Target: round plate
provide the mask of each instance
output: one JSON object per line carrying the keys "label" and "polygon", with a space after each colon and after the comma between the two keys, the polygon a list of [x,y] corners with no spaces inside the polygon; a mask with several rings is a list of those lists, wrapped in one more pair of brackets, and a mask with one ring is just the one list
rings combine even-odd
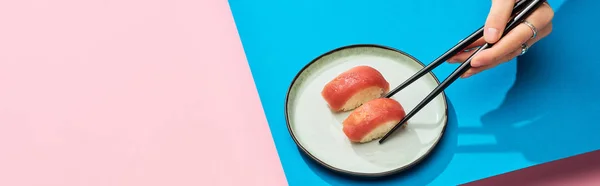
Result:
{"label": "round plate", "polygon": [[[320,56],[303,68],[295,77],[288,91],[286,100],[285,111],[288,129],[295,143],[311,158],[325,167],[337,172],[358,176],[366,176],[371,177],[384,176],[399,172],[413,166],[429,154],[441,138],[447,123],[447,104],[445,94],[440,94],[410,120],[404,129],[400,129],[384,143],[380,144],[375,140],[371,142],[362,144],[351,143],[342,131],[342,122],[352,112],[332,113],[320,93],[325,84],[341,73],[353,67],[360,65],[367,65],[379,70],[390,84],[390,90],[424,67],[423,63],[411,56],[401,51],[387,47],[375,45],[353,45],[336,49]],[[405,109],[407,113],[411,110],[440,83],[433,74],[429,73],[396,94],[392,98],[400,102]]]}

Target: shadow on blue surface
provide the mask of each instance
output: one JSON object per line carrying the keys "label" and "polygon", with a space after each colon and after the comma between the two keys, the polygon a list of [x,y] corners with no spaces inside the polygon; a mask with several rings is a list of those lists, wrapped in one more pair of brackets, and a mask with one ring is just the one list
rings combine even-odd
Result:
{"label": "shadow on blue surface", "polygon": [[[425,185],[441,174],[451,161],[457,145],[458,138],[456,134],[457,126],[456,114],[452,103],[448,100],[448,123],[444,135],[436,147],[431,153],[431,154],[413,167],[403,172],[385,177],[381,178],[363,178],[348,176],[336,173],[325,168],[315,162],[299,150],[304,160],[314,172],[331,185],[346,185],[351,183],[353,185],[383,185],[396,184],[398,180],[404,177],[413,177],[411,185]],[[418,174],[424,171],[430,173],[424,176]],[[419,175],[418,180],[413,178],[418,175]]]}
{"label": "shadow on blue surface", "polygon": [[[594,8],[600,6],[600,1],[577,1],[549,0],[557,12],[554,22],[555,28],[554,33],[531,48],[529,53],[519,58],[518,64],[509,62],[471,78],[459,80],[447,89],[446,93],[452,104],[449,110],[449,126],[442,141],[429,158],[407,171],[382,180],[367,180],[337,175],[315,164],[298,151],[286,128],[283,107],[287,89],[294,76],[309,60],[331,49],[351,44],[372,43],[393,47],[411,54],[426,64],[482,24],[488,11],[490,1],[471,0],[391,1],[329,1],[315,0],[293,1],[263,0],[229,0],[249,63],[289,185],[370,185],[374,184],[399,185],[456,185],[600,148],[600,138],[597,134],[600,128],[596,119],[599,108],[596,99],[600,92],[600,75],[597,68],[596,51],[600,36],[594,34],[600,25],[594,24],[593,19],[600,16]],[[433,72],[442,80],[454,69],[454,65],[443,65]],[[493,140],[487,145],[482,145],[482,141]]]}
{"label": "shadow on blue surface", "polygon": [[[519,57],[515,83],[508,91],[504,100],[499,107],[483,115],[481,119],[482,127],[457,127],[456,113],[450,103],[448,128],[443,139],[431,156],[410,170],[382,179],[365,179],[336,174],[323,168],[304,155],[302,157],[312,170],[327,183],[334,185],[356,184],[360,185],[387,184],[396,183],[406,177],[411,177],[410,185],[427,185],[445,170],[455,154],[500,153],[519,153],[532,163],[542,163],[599,149],[597,143],[585,143],[600,141],[600,126],[597,121],[597,116],[589,113],[600,113],[600,108],[596,99],[600,94],[600,73],[595,72],[599,60],[595,59],[597,47],[580,48],[574,46],[591,46],[587,43],[600,43],[600,35],[590,35],[589,30],[597,30],[598,25],[589,25],[587,21],[591,17],[600,16],[586,1],[565,1],[554,21],[554,33],[538,43],[524,56]],[[493,135],[497,143],[490,145],[458,145],[458,136],[468,134]],[[418,174],[425,171],[429,174]]]}
{"label": "shadow on blue surface", "polygon": [[598,4],[591,1],[569,1],[564,3],[554,19],[554,26],[553,33],[530,49],[528,53],[518,59],[516,82],[509,91],[500,107],[486,114],[481,118],[483,128],[459,128],[459,134],[493,134],[497,140],[497,145],[476,145],[459,147],[458,153],[518,152],[531,162],[542,163],[599,149],[600,127],[598,120],[600,113],[600,106],[598,99],[600,95],[600,79],[598,53],[599,48],[595,44],[600,43],[600,35],[596,31],[600,28],[599,24],[590,24],[592,19],[599,17]]}

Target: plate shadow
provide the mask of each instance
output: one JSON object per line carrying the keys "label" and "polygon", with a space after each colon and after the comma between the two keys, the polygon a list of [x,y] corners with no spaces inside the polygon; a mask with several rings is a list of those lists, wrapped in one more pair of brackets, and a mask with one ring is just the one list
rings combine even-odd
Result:
{"label": "plate shadow", "polygon": [[589,24],[594,17],[600,17],[600,12],[596,10],[600,3],[593,1],[565,1],[560,10],[555,15],[553,33],[533,46],[526,54],[518,58],[516,81],[508,92],[502,105],[481,117],[482,128],[458,128],[460,134],[486,134],[495,136],[498,144],[492,145],[459,146],[458,153],[520,152],[529,162],[542,163],[594,150],[600,149],[600,126],[598,121],[600,110],[598,99],[600,95],[600,75],[597,71],[599,62],[598,57],[598,48],[594,43],[600,43],[600,35],[589,31],[600,28],[598,24]]}
{"label": "plate shadow", "polygon": [[426,185],[433,180],[444,171],[452,159],[458,142],[457,127],[457,119],[454,108],[450,100],[448,99],[448,121],[444,134],[435,148],[419,163],[410,168],[398,173],[383,177],[371,178],[366,178],[347,175],[335,172],[325,168],[317,163],[298,149],[301,156],[313,172],[326,182],[332,185],[383,185],[409,183],[412,185]]}

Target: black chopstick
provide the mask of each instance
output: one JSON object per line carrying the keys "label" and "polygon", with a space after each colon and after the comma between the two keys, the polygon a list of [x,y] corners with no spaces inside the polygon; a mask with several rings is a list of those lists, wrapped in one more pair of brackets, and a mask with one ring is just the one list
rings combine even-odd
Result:
{"label": "black chopstick", "polygon": [[[463,63],[445,80],[438,86],[423,100],[396,125],[382,137],[379,141],[380,144],[386,141],[387,138],[401,126],[432,100],[446,88],[468,70],[471,66],[471,61],[474,56],[480,52],[493,46],[495,44],[486,43],[478,49]],[[531,0],[523,10],[523,11],[513,17],[507,26],[501,38],[507,34],[517,26],[523,21],[536,9],[546,1],[544,0]]]}
{"label": "black chopstick", "polygon": [[[416,73],[401,84],[390,91],[385,95],[386,98],[390,98],[398,92],[406,87],[421,77],[440,65],[453,56],[466,49],[470,45],[483,36],[484,27],[482,26],[476,31],[471,34],[440,56],[431,63]],[[515,5],[511,14],[511,15],[515,15],[521,11],[525,8],[525,3],[530,1],[528,0],[519,0]]]}

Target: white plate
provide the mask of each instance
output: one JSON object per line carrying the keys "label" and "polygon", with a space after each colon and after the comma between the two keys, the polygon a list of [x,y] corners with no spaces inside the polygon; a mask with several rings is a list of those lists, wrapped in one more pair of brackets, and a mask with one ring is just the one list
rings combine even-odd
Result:
{"label": "white plate", "polygon": [[[422,63],[409,55],[396,49],[375,45],[353,45],[336,49],[318,57],[301,70],[293,81],[288,92],[285,107],[287,125],[290,133],[296,144],[310,157],[323,166],[337,172],[358,176],[384,176],[399,172],[413,166],[430,153],[442,137],[447,121],[447,105],[445,94],[441,94],[432,101],[411,119],[405,129],[400,129],[384,143],[380,144],[375,140],[369,143],[361,144],[354,144],[349,141],[342,131],[342,121],[348,116],[351,111],[337,114],[331,112],[320,93],[323,87],[337,75],[357,65],[368,65],[380,71],[390,84],[390,90],[424,67]],[[424,76],[392,97],[401,103],[407,113],[439,84],[436,77],[431,73]]]}

